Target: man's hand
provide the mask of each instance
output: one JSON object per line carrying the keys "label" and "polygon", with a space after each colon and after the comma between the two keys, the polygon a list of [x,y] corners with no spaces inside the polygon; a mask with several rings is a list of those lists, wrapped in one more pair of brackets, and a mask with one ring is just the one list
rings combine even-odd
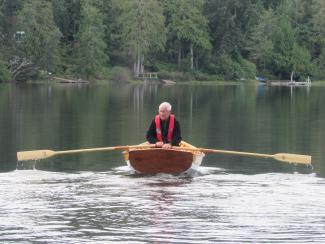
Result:
{"label": "man's hand", "polygon": [[171,145],[167,143],[168,144],[163,144],[162,148],[165,149],[170,149],[173,147]]}
{"label": "man's hand", "polygon": [[160,148],[163,147],[164,143],[163,145],[163,142],[159,141],[160,142],[156,142],[156,147]]}

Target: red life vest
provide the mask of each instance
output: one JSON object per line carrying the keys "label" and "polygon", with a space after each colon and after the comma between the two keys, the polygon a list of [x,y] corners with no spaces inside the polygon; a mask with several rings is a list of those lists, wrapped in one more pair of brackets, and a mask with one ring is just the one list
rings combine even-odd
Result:
{"label": "red life vest", "polygon": [[[170,115],[169,122],[169,126],[168,130],[167,139],[168,142],[172,141],[174,126],[175,117],[174,115]],[[156,115],[155,120],[156,128],[156,132],[158,141],[163,141],[162,136],[161,126],[160,119],[159,115]]]}

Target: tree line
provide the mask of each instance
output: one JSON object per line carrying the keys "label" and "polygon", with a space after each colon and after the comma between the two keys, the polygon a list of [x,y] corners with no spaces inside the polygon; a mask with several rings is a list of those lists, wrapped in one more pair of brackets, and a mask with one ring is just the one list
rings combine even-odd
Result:
{"label": "tree line", "polygon": [[158,0],[6,0],[0,0],[0,81],[39,79],[46,76],[50,73],[90,79],[102,79],[130,71],[132,76],[137,77],[145,71],[159,72],[159,76],[179,80],[249,79],[259,76],[276,79],[289,79],[292,72],[296,79],[305,79],[309,76],[315,79],[325,79],[325,1],[321,0]]}

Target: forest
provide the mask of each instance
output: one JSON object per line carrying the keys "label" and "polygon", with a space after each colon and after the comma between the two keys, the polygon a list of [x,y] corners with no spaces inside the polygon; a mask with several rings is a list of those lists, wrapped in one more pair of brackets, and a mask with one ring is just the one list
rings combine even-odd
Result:
{"label": "forest", "polygon": [[296,80],[303,80],[309,77],[313,80],[325,80],[325,0],[0,0],[0,81],[21,81],[45,79],[50,75],[54,75],[92,80],[106,80],[127,81],[135,79],[143,72],[157,72],[160,78],[167,78],[177,81],[200,80],[228,80],[251,79],[260,76],[270,79],[289,79],[292,73]]}

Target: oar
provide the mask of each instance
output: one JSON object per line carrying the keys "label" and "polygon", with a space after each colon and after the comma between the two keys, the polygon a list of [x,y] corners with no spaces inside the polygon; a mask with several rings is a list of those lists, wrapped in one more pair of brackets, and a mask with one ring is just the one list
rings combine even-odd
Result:
{"label": "oar", "polygon": [[18,161],[34,160],[38,160],[47,158],[58,155],[70,154],[88,152],[110,151],[113,150],[124,150],[137,149],[154,148],[156,144],[150,144],[148,145],[143,145],[123,146],[106,147],[98,148],[91,148],[85,149],[69,150],[61,151],[45,150],[41,150],[25,151],[17,152],[17,157]]}
{"label": "oar", "polygon": [[309,155],[293,154],[287,153],[267,154],[254,153],[246,152],[233,151],[223,150],[211,149],[203,148],[199,148],[173,147],[181,150],[194,151],[199,151],[205,153],[215,153],[226,154],[244,156],[248,156],[266,158],[272,158],[276,160],[288,163],[305,164],[311,164],[311,156]]}
{"label": "oar", "polygon": [[[147,145],[120,146],[110,147],[96,148],[82,149],[61,151],[45,150],[41,150],[27,151],[17,152],[17,157],[18,161],[33,160],[38,160],[48,158],[57,155],[70,154],[88,152],[108,151],[115,150],[145,149],[146,148],[154,148],[156,144],[151,144]],[[200,148],[172,147],[175,149],[190,151],[198,151],[206,153],[214,153],[235,155],[244,156],[248,156],[266,158],[272,158],[279,161],[290,163],[307,164],[311,164],[311,156],[309,155],[294,154],[284,153],[278,153],[273,155],[269,154],[264,154],[245,152],[234,151]]]}

